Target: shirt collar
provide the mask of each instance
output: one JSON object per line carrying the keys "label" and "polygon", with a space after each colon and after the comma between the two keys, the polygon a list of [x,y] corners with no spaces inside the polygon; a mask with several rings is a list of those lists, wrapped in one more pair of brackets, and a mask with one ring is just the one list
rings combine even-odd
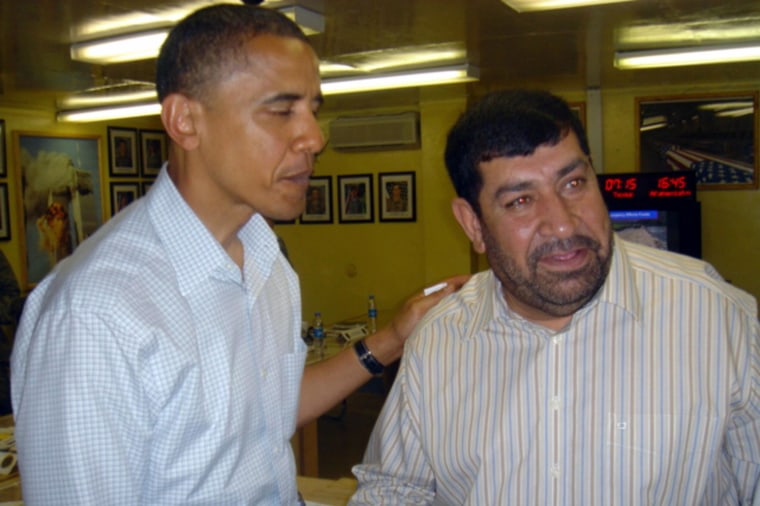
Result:
{"label": "shirt collar", "polygon": [[[209,279],[211,275],[230,277],[238,282],[242,282],[242,275],[238,267],[182,197],[169,176],[165,165],[159,174],[155,183],[146,197],[150,216],[155,225],[158,234],[166,248],[171,263],[177,271],[177,277],[182,293],[189,293],[195,286]],[[274,232],[260,215],[254,215],[237,233],[243,243],[245,255],[244,262],[247,277],[255,278],[254,273],[269,273],[278,254],[279,248]]]}
{"label": "shirt collar", "polygon": [[604,303],[617,306],[637,318],[641,318],[641,305],[640,296],[637,289],[634,272],[628,256],[626,242],[613,234],[613,253],[610,271],[600,291],[592,302],[586,305],[582,310],[596,303]]}

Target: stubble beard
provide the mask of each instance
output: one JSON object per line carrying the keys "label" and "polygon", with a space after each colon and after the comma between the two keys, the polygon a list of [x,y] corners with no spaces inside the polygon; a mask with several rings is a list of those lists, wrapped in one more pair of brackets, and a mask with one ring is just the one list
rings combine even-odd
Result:
{"label": "stubble beard", "polygon": [[[612,232],[610,231],[608,245],[605,252],[599,242],[587,236],[577,235],[567,239],[550,241],[541,245],[530,252],[527,261],[527,269],[521,269],[514,260],[505,254],[489,231],[484,228],[483,235],[488,261],[495,274],[502,284],[504,291],[526,305],[539,310],[553,317],[563,317],[571,315],[591,300],[604,283],[610,268],[612,247]],[[590,260],[581,268],[574,271],[554,272],[540,269],[540,260],[543,256],[570,251],[578,247],[586,248],[590,254]]]}

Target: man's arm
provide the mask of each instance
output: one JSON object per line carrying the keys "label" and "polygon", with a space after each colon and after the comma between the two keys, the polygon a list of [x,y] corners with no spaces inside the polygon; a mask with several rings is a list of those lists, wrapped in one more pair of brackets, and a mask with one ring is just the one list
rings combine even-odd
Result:
{"label": "man's arm", "polygon": [[[299,427],[315,419],[333,407],[355,390],[368,381],[373,376],[362,366],[353,348],[347,348],[332,358],[306,367],[302,381],[298,417],[297,423]],[[408,299],[389,325],[364,339],[366,346],[380,363],[387,366],[400,358],[405,341],[423,315],[444,297],[457,290],[470,278],[467,274],[446,279],[446,287],[429,295],[417,294]]]}
{"label": "man's arm", "polygon": [[405,504],[425,505],[432,503],[435,497],[435,479],[423,448],[422,437],[422,427],[420,407],[416,402],[420,400],[419,367],[414,356],[404,355],[398,375],[371,435],[362,463],[352,469],[358,480],[357,490],[348,503],[352,506],[388,504],[396,505]]}
{"label": "man's arm", "polygon": [[71,311],[50,311],[35,322],[26,322],[25,333],[34,325],[34,343],[22,357],[14,356],[14,367],[25,363],[23,378],[14,370],[14,389],[18,389],[18,401],[15,406],[16,436],[24,499],[29,504],[134,504],[139,503],[141,472],[133,463],[143,461],[139,450],[145,447],[142,404],[133,400],[142,394],[132,379],[137,372],[124,360],[124,350],[119,348],[108,323],[94,316],[83,317]]}

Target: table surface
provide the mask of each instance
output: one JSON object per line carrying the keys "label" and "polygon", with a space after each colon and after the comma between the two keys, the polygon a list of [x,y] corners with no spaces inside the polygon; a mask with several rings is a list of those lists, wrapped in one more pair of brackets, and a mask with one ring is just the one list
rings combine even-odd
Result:
{"label": "table surface", "polygon": [[[356,480],[349,478],[341,478],[337,480],[298,476],[297,481],[298,488],[305,500],[315,503],[333,506],[345,506],[356,488]],[[16,472],[13,476],[0,480],[0,506],[23,505],[19,475]]]}

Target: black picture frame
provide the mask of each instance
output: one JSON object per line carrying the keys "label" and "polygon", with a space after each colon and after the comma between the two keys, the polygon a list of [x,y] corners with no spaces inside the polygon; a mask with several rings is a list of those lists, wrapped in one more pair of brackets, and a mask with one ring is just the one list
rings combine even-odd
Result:
{"label": "black picture frame", "polygon": [[137,128],[129,128],[108,126],[107,129],[109,160],[109,175],[112,177],[135,177],[139,175],[139,156]]}
{"label": "black picture frame", "polygon": [[8,198],[8,183],[0,183],[0,241],[9,241],[11,238],[11,231],[10,208]]}
{"label": "black picture frame", "polygon": [[358,174],[354,175],[346,175],[338,176],[338,181],[339,223],[370,223],[374,221],[373,188],[371,174]]}
{"label": "black picture frame", "polygon": [[386,172],[378,174],[378,196],[379,216],[380,222],[416,222],[416,195],[415,172]]}
{"label": "black picture frame", "polygon": [[136,182],[110,182],[110,189],[111,216],[115,215],[140,197],[140,183]]}
{"label": "black picture frame", "polygon": [[302,224],[324,224],[333,222],[332,203],[332,178],[329,176],[315,176],[310,178],[310,182],[306,194],[306,203],[304,212],[301,215],[299,221]]}
{"label": "black picture frame", "polygon": [[160,171],[163,164],[168,158],[168,136],[163,130],[146,130],[139,130],[140,142],[141,175],[144,177],[156,177]]}

